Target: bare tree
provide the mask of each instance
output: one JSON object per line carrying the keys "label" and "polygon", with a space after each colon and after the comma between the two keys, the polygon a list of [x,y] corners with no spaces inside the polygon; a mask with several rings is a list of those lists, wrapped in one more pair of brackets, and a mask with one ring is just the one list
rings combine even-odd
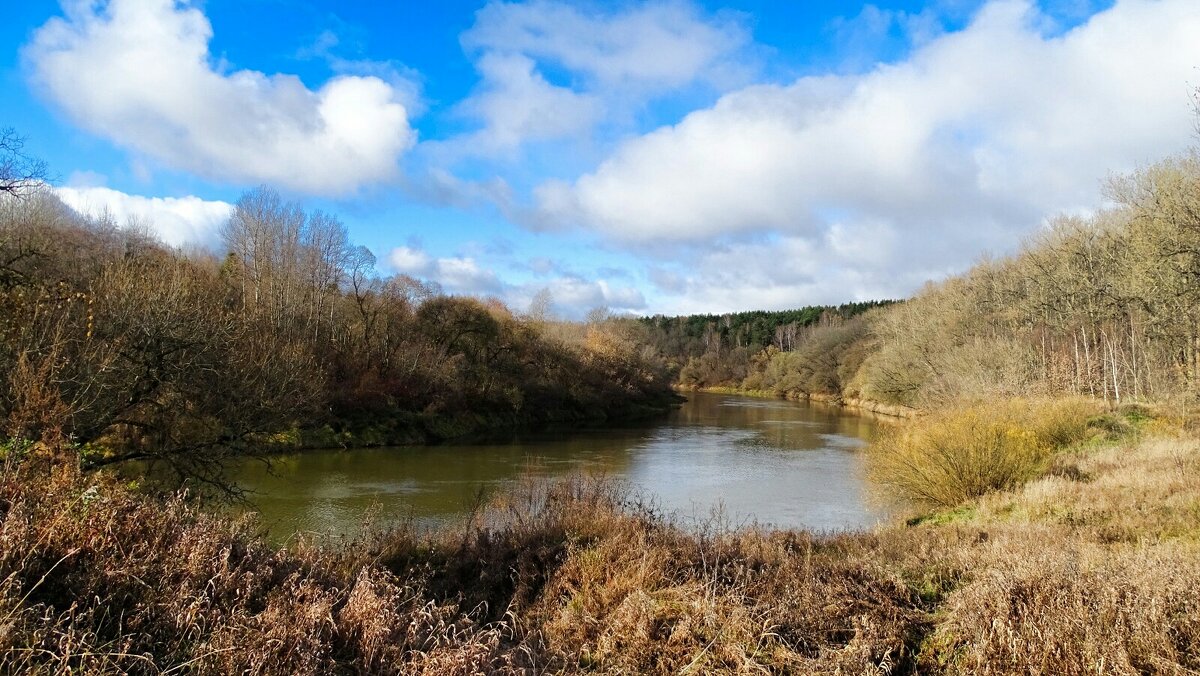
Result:
{"label": "bare tree", "polygon": [[47,169],[44,161],[30,157],[24,153],[25,138],[21,136],[12,128],[0,129],[0,193],[20,197],[43,186],[47,181]]}
{"label": "bare tree", "polygon": [[543,288],[536,293],[530,302],[528,308],[526,315],[528,319],[536,324],[543,324],[551,318],[553,309],[553,296],[548,288]]}

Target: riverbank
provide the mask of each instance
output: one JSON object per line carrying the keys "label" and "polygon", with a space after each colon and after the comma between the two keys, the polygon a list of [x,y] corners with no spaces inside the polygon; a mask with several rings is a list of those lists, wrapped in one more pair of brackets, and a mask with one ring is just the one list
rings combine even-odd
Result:
{"label": "riverbank", "polygon": [[1200,438],[1172,423],[1110,420],[1119,433],[1070,447],[1038,479],[866,533],[817,535],[809,532],[707,529],[691,534],[609,484],[589,479],[524,484],[457,527],[423,535],[405,529],[365,535],[352,544],[300,541],[282,550],[265,545],[252,522],[218,519],[185,502],[142,497],[108,478],[29,464],[8,468],[0,480],[0,610],[6,620],[0,636],[0,669],[7,672],[158,673],[185,668],[207,673],[313,674],[340,671],[383,673],[559,672],[642,673],[773,671],[800,673],[1188,673],[1200,664]]}
{"label": "riverbank", "polygon": [[914,418],[922,414],[919,409],[901,405],[830,394],[797,392],[783,393],[767,390],[746,389],[734,387],[713,386],[697,388],[687,388],[676,386],[677,391],[696,391],[720,394],[726,394],[765,398],[815,402],[861,412],[901,419]]}
{"label": "riverbank", "polygon": [[615,402],[601,406],[515,411],[511,410],[491,411],[478,409],[448,412],[428,412],[394,411],[389,413],[365,412],[361,415],[336,420],[318,427],[296,427],[274,436],[270,442],[284,452],[326,449],[424,445],[555,427],[595,427],[644,421],[665,415],[683,401],[672,392],[664,392],[662,396],[652,399],[646,397],[639,401]]}

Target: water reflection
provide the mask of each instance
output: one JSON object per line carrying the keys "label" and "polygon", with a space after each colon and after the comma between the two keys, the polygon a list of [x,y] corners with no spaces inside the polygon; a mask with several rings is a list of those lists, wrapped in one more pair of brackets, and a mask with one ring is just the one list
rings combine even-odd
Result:
{"label": "water reflection", "polygon": [[825,406],[711,394],[690,394],[688,403],[655,425],[631,428],[527,434],[499,443],[309,452],[280,458],[269,473],[261,464],[248,463],[234,470],[237,483],[254,493],[253,502],[274,537],[282,539],[300,530],[336,534],[356,531],[369,510],[382,522],[412,521],[420,525],[437,525],[464,515],[482,491],[502,490],[524,475],[555,477],[579,472],[598,473],[626,481],[687,524],[705,520],[717,509],[722,509],[726,520],[736,525],[750,523],[828,530],[871,526],[880,517],[866,501],[859,450],[875,429],[875,421]]}

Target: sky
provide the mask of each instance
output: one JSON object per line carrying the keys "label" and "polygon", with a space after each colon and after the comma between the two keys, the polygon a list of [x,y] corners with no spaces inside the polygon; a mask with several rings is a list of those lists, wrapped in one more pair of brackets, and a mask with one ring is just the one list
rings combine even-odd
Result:
{"label": "sky", "polygon": [[355,241],[374,252],[380,274],[402,273],[437,282],[448,293],[498,297],[520,312],[545,289],[558,316],[578,319],[594,308],[639,315],[774,309],[908,296],[925,284],[962,271],[982,257],[1010,254],[1055,215],[1102,208],[1104,181],[1195,145],[1194,91],[1200,84],[1200,2],[1193,0],[890,0],[876,3],[662,0],[645,2],[511,1],[64,0],[60,3],[35,1],[7,6],[0,28],[0,124],[26,137],[26,152],[48,162],[60,198],[77,209],[147,224],[169,245],[220,249],[218,230],[243,192],[265,183],[309,208],[337,213]]}

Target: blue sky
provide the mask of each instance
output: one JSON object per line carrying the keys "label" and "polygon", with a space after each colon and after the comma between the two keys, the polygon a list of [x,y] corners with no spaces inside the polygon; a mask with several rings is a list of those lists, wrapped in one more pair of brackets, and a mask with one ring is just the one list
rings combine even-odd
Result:
{"label": "blue sky", "polygon": [[1191,94],[1200,80],[1200,5],[1193,0],[943,0],[931,2],[502,2],[351,2],[75,0],[15,4],[0,27],[0,126],[14,126],[57,175],[59,195],[74,207],[149,222],[170,244],[216,246],[216,229],[243,190],[265,182],[309,206],[334,211],[377,257],[381,273],[401,272],[437,281],[449,292],[498,296],[520,311],[539,290],[549,289],[557,313],[577,318],[596,305],[638,314],[776,308],[906,295],[987,255],[1011,251],[1055,213],[1083,213],[1101,205],[1103,178],[1186,149],[1194,139]]}

